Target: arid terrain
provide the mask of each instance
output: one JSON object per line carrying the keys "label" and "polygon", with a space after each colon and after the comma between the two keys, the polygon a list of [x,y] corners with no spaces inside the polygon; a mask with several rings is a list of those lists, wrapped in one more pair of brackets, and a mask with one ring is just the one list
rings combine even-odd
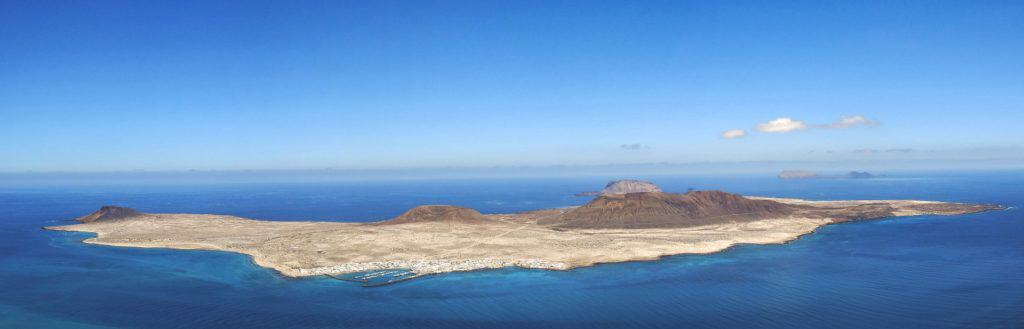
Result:
{"label": "arid terrain", "polygon": [[999,209],[999,206],[904,200],[814,201],[791,199],[746,197],[719,191],[694,191],[683,194],[655,192],[601,195],[581,207],[542,210],[512,214],[482,214],[472,209],[452,206],[421,206],[391,220],[370,223],[265,221],[222,215],[140,213],[127,208],[109,206],[78,219],[79,224],[50,227],[46,229],[96,233],[96,237],[85,239],[86,243],[130,247],[220,250],[250,255],[256,264],[274,269],[284,275],[294,277],[369,272],[402,271],[404,279],[429,274],[514,266],[526,268],[564,270],[601,263],[650,260],[669,255],[717,252],[737,244],[767,244],[788,242],[827,224],[856,220],[931,214],[952,215]]}

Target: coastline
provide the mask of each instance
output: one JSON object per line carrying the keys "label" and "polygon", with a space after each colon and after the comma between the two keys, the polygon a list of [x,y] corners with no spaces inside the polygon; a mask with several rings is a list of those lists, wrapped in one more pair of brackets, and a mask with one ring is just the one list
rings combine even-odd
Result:
{"label": "coastline", "polygon": [[[846,221],[833,218],[766,218],[750,222],[718,224],[683,228],[562,230],[539,225],[527,213],[486,215],[496,221],[488,224],[442,223],[412,223],[397,225],[378,225],[374,223],[330,222],[281,222],[246,219],[232,216],[181,214],[151,214],[126,220],[44,227],[48,230],[94,233],[83,243],[119,247],[222,251],[248,255],[254,265],[272,269],[283,276],[293,278],[408,269],[415,276],[513,267],[563,271],[603,264],[657,260],[674,255],[718,253],[740,244],[786,244],[813,233],[821,227]],[[894,217],[931,214],[944,215],[982,211],[996,208],[951,207],[958,204],[928,201],[902,200],[812,201],[796,199],[760,198],[786,203],[829,207],[841,205],[886,203],[899,209]],[[926,211],[916,207],[923,204],[943,206],[940,211]]]}

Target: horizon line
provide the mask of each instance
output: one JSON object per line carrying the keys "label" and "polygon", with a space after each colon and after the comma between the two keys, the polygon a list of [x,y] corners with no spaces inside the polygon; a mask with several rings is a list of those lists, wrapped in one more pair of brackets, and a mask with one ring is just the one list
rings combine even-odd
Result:
{"label": "horizon line", "polygon": [[[401,172],[488,171],[492,170],[503,171],[559,169],[617,169],[653,167],[677,168],[710,165],[733,166],[760,165],[804,165],[808,166],[821,165],[847,164],[848,167],[865,166],[880,168],[895,165],[920,164],[931,164],[925,168],[942,168],[944,164],[960,164],[997,161],[1002,161],[980,169],[993,168],[1016,169],[1024,169],[1024,159],[1014,159],[993,158],[989,159],[967,159],[945,160],[916,159],[896,160],[892,159],[880,160],[851,160],[847,159],[837,160],[755,160],[731,161],[660,162],[616,163],[594,164],[559,164],[537,165],[480,165],[405,167],[380,167],[376,168],[354,167],[260,168],[226,169],[193,168],[183,169],[123,169],[101,170],[28,170],[0,171],[0,175],[45,174],[121,174],[144,173],[156,174],[163,173],[376,173]],[[792,170],[813,168],[787,168]],[[845,169],[856,170],[860,167]],[[843,171],[841,168],[832,171]],[[769,172],[773,169],[764,168]]]}

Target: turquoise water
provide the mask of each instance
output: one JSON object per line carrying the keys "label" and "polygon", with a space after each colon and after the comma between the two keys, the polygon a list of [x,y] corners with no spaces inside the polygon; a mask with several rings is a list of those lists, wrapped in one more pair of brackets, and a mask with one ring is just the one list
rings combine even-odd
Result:
{"label": "turquoise water", "polygon": [[380,220],[420,204],[456,204],[494,213],[581,204],[587,200],[571,196],[576,192],[600,188],[609,178],[434,181],[353,183],[160,186],[20,187],[0,190],[0,328],[245,328],[404,327],[470,328],[481,327],[536,328],[569,327],[849,328],[1024,327],[1024,215],[1017,207],[1024,203],[1024,172],[994,173],[908,173],[877,180],[782,181],[766,176],[696,177],[646,177],[670,191],[717,188],[752,195],[822,199],[903,198],[997,203],[1015,207],[1011,210],[951,217],[923,216],[829,226],[788,245],[739,246],[718,254],[673,256],[659,261],[609,264],[563,272],[511,269],[437,275],[374,289],[326,278],[288,279],[252,264],[246,256],[219,252],[118,248],[81,244],[85,234],[43,231],[38,228],[93,211],[102,204],[120,204],[151,212],[219,213],[274,220]]}

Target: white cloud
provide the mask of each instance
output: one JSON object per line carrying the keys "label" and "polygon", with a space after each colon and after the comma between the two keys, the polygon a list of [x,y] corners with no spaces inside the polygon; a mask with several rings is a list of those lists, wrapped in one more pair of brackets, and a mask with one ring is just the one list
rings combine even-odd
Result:
{"label": "white cloud", "polygon": [[651,149],[648,145],[637,143],[633,143],[635,144],[621,144],[620,147],[621,149],[626,150],[635,151]]}
{"label": "white cloud", "polygon": [[[765,123],[758,124],[754,127],[756,131],[770,133],[786,133],[810,128],[817,129],[844,129],[859,126],[874,127],[880,124],[878,121],[866,118],[861,115],[853,115],[851,116],[843,116],[838,120],[834,122],[826,124],[808,124],[803,121],[793,119],[789,117],[780,117]],[[739,129],[732,129],[722,133],[721,137],[727,139],[737,138],[746,136],[747,131]]]}
{"label": "white cloud", "polygon": [[758,131],[772,133],[782,133],[805,129],[808,127],[804,122],[785,117],[781,117],[765,123],[759,124],[755,127]]}
{"label": "white cloud", "polygon": [[733,129],[725,131],[721,135],[721,137],[727,139],[731,139],[743,137],[746,135],[746,131],[745,131],[741,129]]}
{"label": "white cloud", "polygon": [[868,119],[860,115],[855,115],[853,116],[846,116],[842,117],[837,121],[830,124],[822,125],[821,128],[834,129],[838,129],[849,128],[862,125],[871,127],[876,126],[879,124],[877,121]]}

